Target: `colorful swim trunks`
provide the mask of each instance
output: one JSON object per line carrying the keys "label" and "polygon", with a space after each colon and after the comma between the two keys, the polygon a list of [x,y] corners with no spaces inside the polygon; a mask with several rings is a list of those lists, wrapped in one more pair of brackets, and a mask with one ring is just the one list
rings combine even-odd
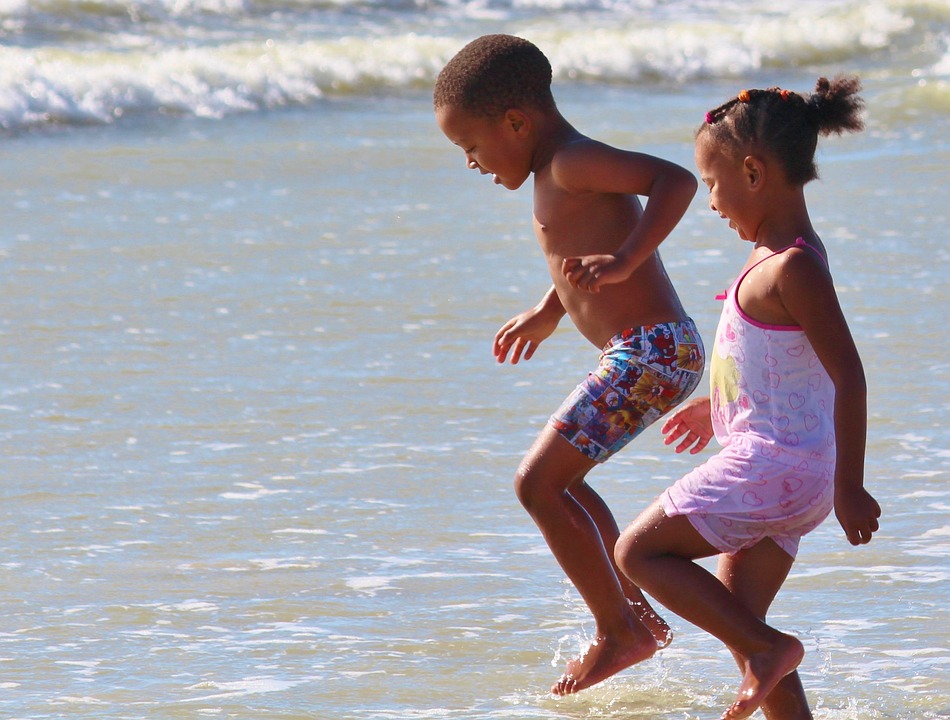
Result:
{"label": "colorful swim trunks", "polygon": [[680,322],[663,323],[624,331],[610,340],[603,349],[598,368],[570,394],[550,420],[553,427],[574,446],[594,461],[603,462],[627,444],[648,426],[688,397],[698,385],[703,373],[705,357],[701,339],[693,321],[689,319]]}

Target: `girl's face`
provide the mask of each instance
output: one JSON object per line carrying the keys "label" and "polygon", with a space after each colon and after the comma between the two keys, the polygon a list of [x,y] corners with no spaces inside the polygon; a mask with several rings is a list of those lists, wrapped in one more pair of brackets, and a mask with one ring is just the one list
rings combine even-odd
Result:
{"label": "girl's face", "polygon": [[510,190],[518,189],[531,174],[531,160],[525,140],[525,119],[518,113],[510,111],[498,119],[484,118],[451,106],[445,106],[436,109],[436,119],[440,128],[449,140],[464,150],[467,166],[471,169],[477,169],[483,174],[492,174],[494,182]]}
{"label": "girl's face", "polygon": [[749,192],[749,178],[741,158],[724,151],[724,148],[713,140],[708,132],[702,132],[697,139],[695,147],[695,162],[701,178],[708,188],[710,208],[723,218],[729,220],[729,226],[734,229],[742,240],[755,241],[757,225],[752,210],[751,196]]}

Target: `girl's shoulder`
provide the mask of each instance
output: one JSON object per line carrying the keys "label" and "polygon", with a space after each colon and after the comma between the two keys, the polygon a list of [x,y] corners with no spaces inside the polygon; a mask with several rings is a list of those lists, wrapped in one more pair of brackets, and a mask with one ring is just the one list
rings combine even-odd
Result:
{"label": "girl's shoulder", "polygon": [[830,270],[826,251],[823,245],[818,241],[805,242],[802,238],[798,238],[795,242],[774,251],[766,255],[757,263],[763,274],[772,275],[777,279],[782,278],[793,279],[803,275],[805,279],[813,279],[817,276],[830,278]]}
{"label": "girl's shoulder", "polygon": [[831,279],[830,270],[827,257],[823,247],[802,243],[796,243],[775,256],[776,263],[775,268],[781,277],[786,277],[791,280],[798,278],[806,282],[813,282],[821,278]]}

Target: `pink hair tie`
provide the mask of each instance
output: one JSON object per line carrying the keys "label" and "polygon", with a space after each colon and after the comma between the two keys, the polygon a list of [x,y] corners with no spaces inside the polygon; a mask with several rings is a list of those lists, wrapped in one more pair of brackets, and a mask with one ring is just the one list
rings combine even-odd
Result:
{"label": "pink hair tie", "polygon": [[708,124],[713,124],[714,122],[714,117],[712,112],[706,112],[705,117],[705,123]]}

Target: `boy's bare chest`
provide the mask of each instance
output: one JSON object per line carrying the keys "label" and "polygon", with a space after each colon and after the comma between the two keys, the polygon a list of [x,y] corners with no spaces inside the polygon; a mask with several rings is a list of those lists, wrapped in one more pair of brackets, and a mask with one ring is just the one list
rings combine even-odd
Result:
{"label": "boy's bare chest", "polygon": [[534,227],[538,240],[546,254],[569,256],[586,253],[604,253],[614,251],[627,236],[635,224],[638,216],[638,207],[634,199],[626,196],[593,193],[585,194],[572,194],[562,191],[541,192],[536,188],[534,199]]}

